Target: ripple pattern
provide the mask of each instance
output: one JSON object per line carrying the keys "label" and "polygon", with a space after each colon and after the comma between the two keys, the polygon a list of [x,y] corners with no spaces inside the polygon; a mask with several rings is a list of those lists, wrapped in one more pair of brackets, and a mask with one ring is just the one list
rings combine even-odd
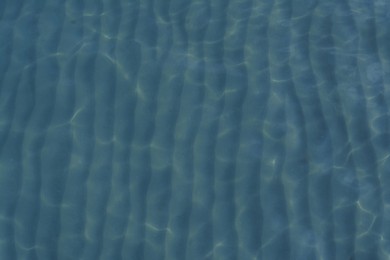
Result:
{"label": "ripple pattern", "polygon": [[282,260],[290,259],[371,260],[390,258],[390,45],[390,4],[383,0],[105,0],[0,1],[0,259],[52,260],[56,259],[115,260],[249,259]]}

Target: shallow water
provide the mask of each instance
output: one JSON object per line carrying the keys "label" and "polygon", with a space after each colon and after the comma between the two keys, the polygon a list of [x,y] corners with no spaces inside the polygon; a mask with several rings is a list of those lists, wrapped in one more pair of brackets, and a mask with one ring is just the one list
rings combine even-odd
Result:
{"label": "shallow water", "polygon": [[390,213],[388,207],[390,192],[390,137],[389,133],[390,73],[390,4],[383,0],[330,1],[310,0],[191,0],[103,0],[23,1],[0,1],[0,259],[87,259],[168,259],[238,259],[291,260],[314,259],[388,259],[390,252]]}

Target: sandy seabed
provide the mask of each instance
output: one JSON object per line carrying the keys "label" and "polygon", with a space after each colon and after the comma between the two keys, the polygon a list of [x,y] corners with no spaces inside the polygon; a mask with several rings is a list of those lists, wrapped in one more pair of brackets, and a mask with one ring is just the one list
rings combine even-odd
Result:
{"label": "sandy seabed", "polygon": [[320,0],[144,0],[74,0],[28,1],[0,1],[0,259],[52,260],[56,259],[117,260],[193,259],[240,260],[389,259],[390,249],[390,160],[389,107],[390,99],[390,4],[383,0],[330,1]]}

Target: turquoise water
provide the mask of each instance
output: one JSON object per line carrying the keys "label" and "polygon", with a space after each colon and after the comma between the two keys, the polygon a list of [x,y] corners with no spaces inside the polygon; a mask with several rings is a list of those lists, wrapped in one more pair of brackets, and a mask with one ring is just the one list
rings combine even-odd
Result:
{"label": "turquoise water", "polygon": [[52,260],[57,259],[147,260],[164,259],[312,260],[317,259],[363,260],[390,259],[390,159],[389,109],[390,97],[390,2],[383,0],[191,0],[31,0],[0,1],[0,259]]}

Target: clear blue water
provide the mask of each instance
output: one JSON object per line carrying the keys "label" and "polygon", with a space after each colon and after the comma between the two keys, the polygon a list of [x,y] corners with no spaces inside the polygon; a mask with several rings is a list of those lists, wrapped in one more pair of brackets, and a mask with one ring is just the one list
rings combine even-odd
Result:
{"label": "clear blue water", "polygon": [[115,260],[201,259],[276,260],[365,260],[390,259],[390,116],[390,2],[383,0],[136,0],[18,0],[0,2],[0,260],[52,260],[56,259]]}

